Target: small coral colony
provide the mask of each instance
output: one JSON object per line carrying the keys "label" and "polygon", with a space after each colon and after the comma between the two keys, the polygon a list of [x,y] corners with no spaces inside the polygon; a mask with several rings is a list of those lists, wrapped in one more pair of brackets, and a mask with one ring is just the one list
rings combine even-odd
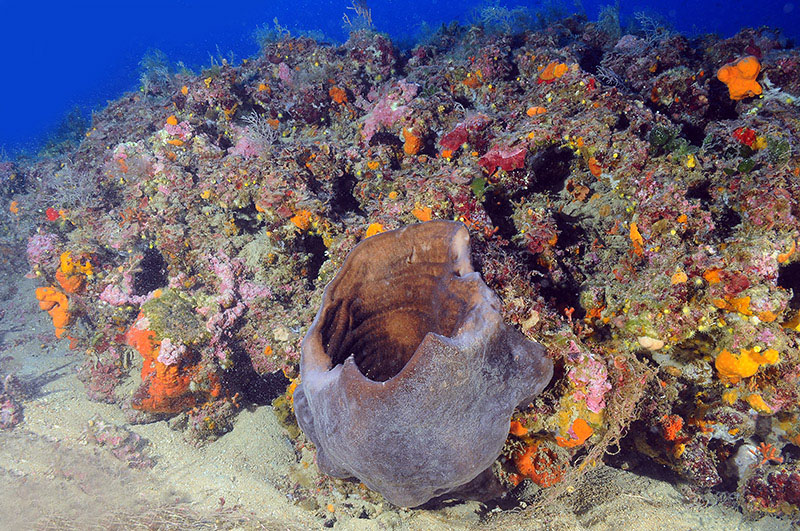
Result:
{"label": "small coral colony", "polygon": [[[27,247],[29,270],[40,284],[33,295],[52,321],[54,336],[84,356],[79,374],[92,400],[118,403],[133,424],[169,419],[198,445],[230,431],[243,404],[271,401],[301,455],[310,454],[316,476],[289,486],[296,500],[342,490],[411,507],[442,497],[479,498],[558,493],[601,462],[634,468],[659,465],[689,492],[727,495],[747,513],[796,515],[800,505],[800,152],[800,53],[768,29],[744,30],[731,38],[685,37],[648,23],[628,35],[606,19],[594,23],[577,16],[526,28],[447,25],[410,50],[401,50],[385,36],[362,28],[339,46],[278,32],[257,56],[236,64],[220,59],[199,74],[150,67],[139,93],[126,94],[95,115],[80,143],[55,149],[37,160],[2,163],[4,222]],[[2,401],[4,427],[11,427],[24,416],[8,385]]]}

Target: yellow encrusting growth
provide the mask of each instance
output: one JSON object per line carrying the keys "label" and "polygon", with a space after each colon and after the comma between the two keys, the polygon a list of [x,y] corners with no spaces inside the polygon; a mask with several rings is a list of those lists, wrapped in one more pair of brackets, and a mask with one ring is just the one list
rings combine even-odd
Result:
{"label": "yellow encrusting growth", "polygon": [[384,228],[382,224],[378,223],[371,223],[366,230],[365,237],[368,238],[379,233],[384,232]]}
{"label": "yellow encrusting growth", "polygon": [[760,413],[767,414],[772,414],[772,408],[768,405],[766,403],[759,393],[752,393],[747,397],[747,401],[750,406],[755,410]]}
{"label": "yellow encrusting growth", "polygon": [[719,378],[725,382],[731,384],[736,384],[742,379],[755,375],[759,368],[764,365],[771,365],[777,363],[780,357],[778,352],[774,349],[769,348],[763,351],[757,348],[751,349],[741,349],[738,355],[732,353],[726,349],[721,350],[717,355],[715,363]]}

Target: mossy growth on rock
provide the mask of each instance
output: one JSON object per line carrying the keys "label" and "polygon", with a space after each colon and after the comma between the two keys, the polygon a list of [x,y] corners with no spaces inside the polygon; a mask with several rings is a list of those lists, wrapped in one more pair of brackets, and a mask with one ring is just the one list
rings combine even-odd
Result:
{"label": "mossy growth on rock", "polygon": [[150,323],[149,327],[156,335],[160,339],[167,337],[187,345],[197,344],[203,341],[208,334],[205,326],[195,309],[197,305],[193,298],[186,294],[173,289],[165,289],[159,297],[153,298],[142,305],[142,311]]}
{"label": "mossy growth on rock", "polygon": [[275,399],[272,403],[273,410],[279,422],[287,431],[290,437],[294,440],[300,436],[300,430],[294,413],[292,401],[292,395],[294,391],[294,384],[286,392]]}

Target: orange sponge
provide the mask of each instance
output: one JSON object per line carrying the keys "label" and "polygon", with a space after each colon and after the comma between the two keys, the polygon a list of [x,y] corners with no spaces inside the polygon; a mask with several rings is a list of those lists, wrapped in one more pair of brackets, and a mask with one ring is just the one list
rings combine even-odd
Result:
{"label": "orange sponge", "polygon": [[125,335],[126,342],[140,353],[144,359],[141,374],[143,385],[132,404],[132,408],[154,413],[178,413],[195,406],[196,398],[188,389],[195,370],[194,366],[186,366],[179,364],[167,365],[157,360],[160,349],[160,341],[156,340],[155,333],[148,328],[149,324],[145,317],[140,313],[137,319]]}
{"label": "orange sponge", "polygon": [[549,487],[556,484],[562,479],[565,472],[565,467],[560,463],[556,453],[537,441],[514,454],[513,460],[521,478],[528,478],[538,485],[543,488]]}
{"label": "orange sponge", "polygon": [[552,83],[556,79],[564,75],[568,70],[567,64],[554,61],[544,67],[544,68],[540,73],[537,82],[538,84],[545,83]]}
{"label": "orange sponge", "polygon": [[56,280],[64,291],[68,293],[80,293],[83,289],[85,285],[85,276],[81,274],[74,274],[70,275],[65,273],[62,269],[57,269],[55,276]]}
{"label": "orange sponge", "polygon": [[70,251],[66,251],[60,255],[60,266],[57,271],[55,277],[62,289],[67,293],[80,293],[85,286],[86,276],[93,276],[93,266],[87,257],[82,263],[81,258],[73,259]]}
{"label": "orange sponge", "polygon": [[757,58],[753,56],[748,56],[742,58],[735,62],[726,65],[720,68],[717,73],[717,78],[728,86],[729,93],[731,100],[738,100],[762,94],[762,88],[756,79],[760,71],[761,66]]}
{"label": "orange sponge", "polygon": [[763,351],[756,349],[740,349],[739,355],[734,354],[726,349],[721,350],[717,355],[715,363],[719,378],[724,382],[731,384],[736,384],[742,379],[755,375],[759,368],[764,365],[771,365],[777,363],[780,359],[778,351],[769,348]]}
{"label": "orange sponge", "polygon": [[415,155],[419,153],[423,146],[423,139],[415,133],[412,129],[404,128],[403,127],[402,134],[404,141],[404,152],[409,155]]}
{"label": "orange sponge", "polygon": [[569,439],[563,437],[557,436],[556,441],[559,446],[569,448],[580,446],[593,434],[593,430],[586,421],[580,418],[578,418],[572,423],[570,437]]}
{"label": "orange sponge", "polygon": [[193,371],[174,365],[166,365],[154,359],[145,359],[145,365],[142,370],[142,376],[146,383],[147,396],[143,396],[132,404],[133,408],[154,413],[178,413],[186,410],[194,406],[197,398],[189,392],[189,385],[191,381]]}
{"label": "orange sponge", "polygon": [[40,308],[48,312],[52,318],[56,337],[60,338],[64,335],[66,326],[70,323],[71,316],[68,310],[68,298],[63,292],[53,287],[41,287],[36,289],[36,297],[39,301]]}

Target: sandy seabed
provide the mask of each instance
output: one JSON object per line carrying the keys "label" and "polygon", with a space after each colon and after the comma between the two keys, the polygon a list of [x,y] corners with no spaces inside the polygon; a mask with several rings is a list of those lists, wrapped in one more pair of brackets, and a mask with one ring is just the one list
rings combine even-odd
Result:
{"label": "sandy seabed", "polygon": [[358,518],[336,512],[335,500],[320,500],[320,509],[308,510],[293,502],[285,492],[300,458],[269,406],[242,410],[232,431],[218,440],[197,449],[164,421],[125,427],[148,441],[147,453],[157,464],[148,470],[132,469],[104,448],[87,442],[86,429],[92,419],[119,426],[127,424],[120,406],[90,402],[76,373],[81,354],[68,350],[66,341],[52,341],[52,326],[46,313],[39,311],[34,295],[35,281],[22,278],[16,288],[5,290],[11,297],[0,302],[0,369],[3,375],[13,372],[35,392],[23,402],[24,420],[12,430],[0,432],[0,530],[49,529],[311,529],[330,527],[337,529],[536,529],[575,530],[583,529],[684,530],[792,529],[790,523],[770,517],[749,521],[739,511],[723,504],[707,505],[688,501],[672,483],[608,467],[595,468],[573,491],[543,511],[492,509],[475,502],[450,504],[437,510],[405,510],[385,504],[372,508],[373,518]]}

